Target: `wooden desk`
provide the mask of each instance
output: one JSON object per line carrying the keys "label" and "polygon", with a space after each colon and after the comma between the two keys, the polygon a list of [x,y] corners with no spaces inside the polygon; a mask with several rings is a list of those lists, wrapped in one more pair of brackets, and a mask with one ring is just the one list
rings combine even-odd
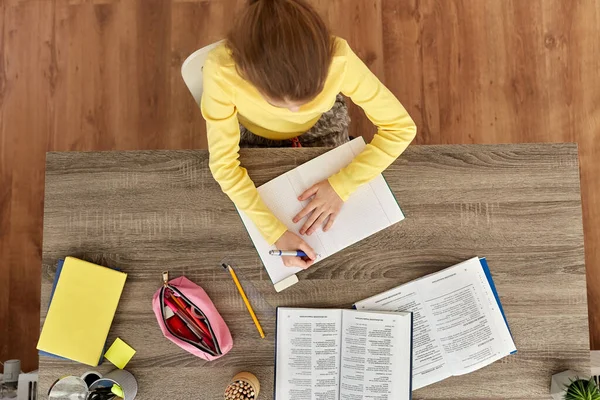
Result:
{"label": "wooden desk", "polygon": [[[548,399],[551,374],[570,368],[584,373],[589,370],[589,348],[583,240],[577,147],[571,144],[525,145],[413,146],[384,174],[407,216],[404,221],[328,259],[299,275],[301,282],[277,295],[230,200],[222,193],[209,172],[207,151],[110,152],[106,153],[49,153],[47,159],[43,247],[42,324],[45,316],[56,260],[69,254],[122,269],[130,274],[108,340],[119,336],[138,351],[127,368],[137,376],[140,388],[138,399],[220,399],[228,380],[240,370],[256,372],[262,384],[262,400],[272,398],[274,349],[274,318],[276,306],[347,307],[356,301],[477,255],[487,257],[519,352],[475,373],[450,379],[415,392],[415,399]],[[151,297],[161,284],[161,271],[168,268],[173,276],[184,274],[205,288],[229,325],[234,338],[235,348],[219,361],[207,363],[187,353],[162,337],[151,308]],[[258,185],[325,151],[321,149],[243,150],[242,161]],[[268,337],[261,340],[229,276],[218,264],[226,256],[236,267]],[[90,367],[43,357],[40,361],[40,392],[46,393],[50,384],[61,375],[82,373]],[[108,361],[98,369],[103,372],[112,369]]]}

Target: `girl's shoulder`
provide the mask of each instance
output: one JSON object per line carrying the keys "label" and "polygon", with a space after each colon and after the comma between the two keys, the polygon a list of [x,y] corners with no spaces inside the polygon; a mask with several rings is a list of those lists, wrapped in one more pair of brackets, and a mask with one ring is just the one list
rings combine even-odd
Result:
{"label": "girl's shoulder", "polygon": [[343,58],[347,57],[349,51],[351,51],[350,47],[348,43],[345,39],[335,36],[334,37],[334,51],[333,55],[334,59],[337,58]]}
{"label": "girl's shoulder", "polygon": [[232,67],[236,67],[232,57],[229,49],[224,41],[219,44],[219,45],[209,52],[207,59],[206,61],[214,64],[219,67],[223,68]]}
{"label": "girl's shoulder", "polygon": [[205,62],[203,71],[205,75],[228,82],[229,84],[234,85],[238,84],[241,78],[240,78],[236,68],[230,51],[225,42],[222,42],[209,53]]}
{"label": "girl's shoulder", "polygon": [[338,37],[334,37],[334,46],[332,62],[330,69],[330,75],[334,76],[343,77],[347,68],[348,64],[349,56],[353,53],[348,43],[345,39]]}

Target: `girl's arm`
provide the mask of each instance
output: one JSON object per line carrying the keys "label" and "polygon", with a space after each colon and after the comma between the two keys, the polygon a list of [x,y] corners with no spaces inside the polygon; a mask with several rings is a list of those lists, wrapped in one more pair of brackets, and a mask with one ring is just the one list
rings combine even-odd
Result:
{"label": "girl's arm", "polygon": [[261,232],[270,245],[275,243],[288,228],[274,216],[260,197],[255,185],[249,176],[246,169],[240,166],[239,157],[239,146],[240,134],[237,110],[232,101],[233,92],[231,87],[224,83],[219,74],[219,68],[216,62],[209,58],[203,69],[204,90],[201,103],[202,113],[207,123],[207,136],[210,155],[209,164],[210,169],[215,179],[237,207],[248,215]]}
{"label": "girl's arm", "polygon": [[393,94],[388,90],[351,49],[345,40],[338,39],[338,45],[345,47],[347,60],[345,79],[341,90],[343,94],[351,98],[353,102],[362,108],[371,122],[377,126],[378,132],[362,152],[346,167],[328,179],[335,192],[345,201],[359,186],[369,181],[385,170],[409,145],[416,135],[416,126],[406,110]]}

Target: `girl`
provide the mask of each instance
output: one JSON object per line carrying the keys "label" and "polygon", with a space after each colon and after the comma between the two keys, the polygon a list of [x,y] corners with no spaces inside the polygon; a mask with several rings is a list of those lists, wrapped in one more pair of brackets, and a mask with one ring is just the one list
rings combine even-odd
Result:
{"label": "girl", "polygon": [[378,131],[369,145],[346,167],[334,175],[306,190],[298,200],[313,199],[294,219],[294,223],[305,219],[299,234],[310,235],[322,226],[325,232],[331,227],[344,202],[357,188],[382,172],[405,150],[416,134],[416,126],[402,105],[353,52],[345,40],[332,36],[318,14],[303,0],[250,0],[250,4],[241,14],[227,37],[226,43],[212,51],[204,67],[204,91],[201,104],[202,113],[206,121],[211,171],[223,190],[239,208],[251,218],[269,243],[282,250],[303,250],[309,258],[283,257],[284,265],[308,268],[317,256],[302,238],[287,230],[286,226],[275,217],[261,199],[253,182],[238,160],[239,147],[324,146],[333,147],[348,141],[348,116],[342,93],[363,109]]}

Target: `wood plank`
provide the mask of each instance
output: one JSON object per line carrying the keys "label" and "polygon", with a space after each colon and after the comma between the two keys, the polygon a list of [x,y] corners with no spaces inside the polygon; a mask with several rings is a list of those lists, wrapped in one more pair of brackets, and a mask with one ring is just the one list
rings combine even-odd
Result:
{"label": "wood plank", "polygon": [[382,38],[383,56],[385,60],[383,82],[399,99],[414,120],[419,122],[417,142],[422,143],[434,142],[426,136],[433,130],[427,126],[432,117],[433,110],[425,107],[422,85],[427,85],[428,98],[434,98],[433,81],[425,82],[425,78],[430,75],[432,65],[427,62],[428,70],[424,69],[422,54],[427,39],[423,31],[427,24],[423,28],[421,21],[423,17],[419,0],[413,0],[401,2],[384,1],[382,12]]}
{"label": "wood plank", "polygon": [[[6,7],[4,3],[0,3],[0,100],[0,339],[0,358],[4,359],[8,354],[9,339],[9,307],[10,293],[8,289],[8,284],[10,277],[10,272],[7,254],[8,254],[9,246],[8,232],[10,231],[12,179],[12,168],[13,164],[12,151],[8,151],[8,144],[11,140],[5,130],[7,116],[5,108],[7,85],[7,80],[5,62],[5,53],[4,27],[5,23]],[[16,355],[20,354],[22,349],[14,349]]]}
{"label": "wood plank", "polygon": [[[38,312],[39,292],[36,287],[40,281],[39,273],[41,261],[41,222],[43,209],[44,161],[48,135],[52,130],[52,110],[48,100],[57,75],[56,66],[53,59],[53,3],[23,3],[18,6],[5,8],[2,64],[4,64],[4,88],[1,101],[3,117],[2,132],[3,154],[11,153],[2,164],[8,164],[8,174],[2,173],[4,182],[10,187],[4,190],[4,205],[9,210],[9,223],[2,235],[2,251],[0,255],[0,269],[9,268],[2,275],[8,278],[0,283],[0,292],[8,293],[9,313],[1,318],[7,324],[8,332],[3,338],[3,351],[0,358],[21,358],[24,371],[34,369],[37,365],[37,352],[35,348],[39,327]],[[32,52],[21,50],[36,48],[39,42],[44,44]]]}
{"label": "wood plank", "polygon": [[[62,1],[56,4],[55,35],[57,46],[55,57],[59,72],[58,83],[54,89],[53,98],[55,106],[54,121],[56,129],[50,140],[49,148],[65,150],[86,150],[93,149],[104,150],[116,148],[120,130],[117,118],[121,105],[119,93],[120,84],[118,76],[126,71],[121,71],[119,60],[119,41],[115,33],[118,23],[115,18],[117,4],[102,4],[84,3],[72,5]],[[78,37],[76,33],[86,31],[85,35]],[[135,97],[130,100],[135,104]]]}
{"label": "wood plank", "polygon": [[[129,276],[109,340],[118,335],[138,351],[128,367],[139,379],[141,398],[162,399],[165,382],[175,376],[179,381],[201,373],[204,379],[193,386],[178,385],[171,397],[186,398],[200,389],[207,399],[218,399],[231,376],[242,369],[257,373],[265,389],[264,398],[271,399],[276,306],[348,307],[354,302],[476,255],[487,257],[519,352],[475,373],[450,379],[415,392],[416,399],[546,399],[551,374],[568,368],[589,371],[589,342],[579,176],[576,145],[562,145],[414,146],[384,173],[408,219],[337,254],[300,274],[300,283],[281,293],[276,293],[233,206],[210,176],[207,151],[76,153],[54,153],[48,154],[44,227],[42,313],[44,318],[56,260],[69,254],[126,271]],[[161,283],[160,274],[167,264],[173,276],[185,275],[205,288],[233,332],[235,346],[229,355],[209,364],[181,350],[163,338],[148,302]],[[243,150],[242,162],[259,185],[325,151],[321,149]],[[268,338],[260,340],[228,275],[218,265],[223,256],[231,260],[248,288]],[[40,381],[42,393],[59,375],[81,373],[89,367],[42,357]]]}
{"label": "wood plank", "polygon": [[598,6],[586,1],[570,3],[556,0],[512,1],[500,2],[489,0],[479,2],[426,0],[418,2],[384,2],[383,24],[386,64],[386,84],[405,101],[419,128],[418,143],[483,143],[552,141],[569,142],[577,140],[574,102],[585,100],[582,91],[573,90],[573,85],[579,86],[597,78],[576,73],[598,57],[585,58],[577,56],[581,51],[578,39],[585,38],[576,32],[597,33],[596,16]]}

